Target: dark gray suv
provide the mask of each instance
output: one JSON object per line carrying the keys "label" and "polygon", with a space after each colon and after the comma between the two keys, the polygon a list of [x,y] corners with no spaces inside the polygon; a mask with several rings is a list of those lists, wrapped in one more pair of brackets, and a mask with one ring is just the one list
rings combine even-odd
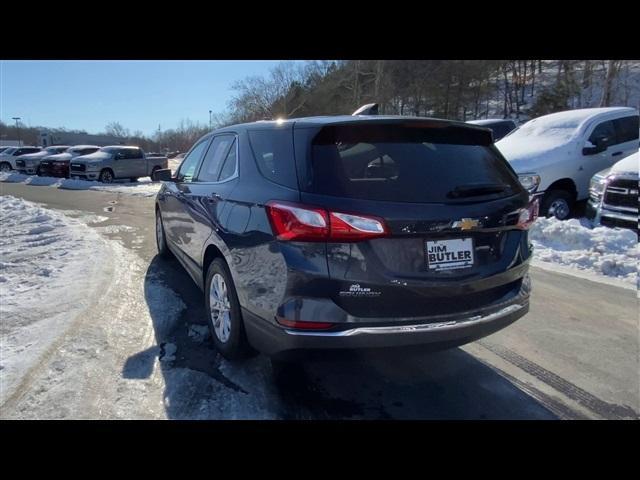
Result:
{"label": "dark gray suv", "polygon": [[200,139],[189,151],[173,179],[170,170],[157,171],[156,178],[164,181],[156,200],[156,233],[159,252],[164,256],[173,253],[203,291],[213,339],[218,350],[227,358],[239,358],[253,348],[279,359],[293,352],[331,349],[416,346],[442,348],[460,345],[497,331],[525,315],[529,307],[529,262],[532,251],[527,231],[537,215],[537,203],[532,203],[513,170],[493,145],[490,130],[463,123],[423,118],[384,116],[335,116],[249,123],[216,130]]}

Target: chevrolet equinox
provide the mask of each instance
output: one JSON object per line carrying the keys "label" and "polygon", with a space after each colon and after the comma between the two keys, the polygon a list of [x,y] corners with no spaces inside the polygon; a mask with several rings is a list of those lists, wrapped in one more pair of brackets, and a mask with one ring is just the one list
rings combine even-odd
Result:
{"label": "chevrolet equinox", "polygon": [[204,293],[208,322],[216,348],[226,358],[235,359],[257,350],[277,359],[302,351],[414,346],[439,349],[461,345],[502,329],[528,312],[530,288],[528,269],[532,251],[527,231],[538,215],[538,204],[519,183],[517,175],[494,146],[491,131],[475,125],[435,119],[393,116],[355,115],[254,122],[222,128],[205,135],[190,149],[173,178],[167,169],[156,172],[155,179],[164,181],[155,201],[157,247],[161,256],[174,255]]}

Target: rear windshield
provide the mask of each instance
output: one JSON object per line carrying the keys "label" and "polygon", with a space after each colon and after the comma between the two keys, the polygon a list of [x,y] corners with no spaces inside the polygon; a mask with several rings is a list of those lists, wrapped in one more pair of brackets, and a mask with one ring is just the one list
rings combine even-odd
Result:
{"label": "rear windshield", "polygon": [[[312,141],[311,152],[311,178],[307,185],[307,192],[359,199],[402,202],[441,202],[472,201],[480,197],[498,198],[519,193],[520,189],[517,178],[505,161],[497,154],[493,146],[477,136],[475,132],[463,129],[425,128],[421,129],[387,125],[379,126],[335,126],[323,128]],[[458,195],[462,188],[464,195]]]}

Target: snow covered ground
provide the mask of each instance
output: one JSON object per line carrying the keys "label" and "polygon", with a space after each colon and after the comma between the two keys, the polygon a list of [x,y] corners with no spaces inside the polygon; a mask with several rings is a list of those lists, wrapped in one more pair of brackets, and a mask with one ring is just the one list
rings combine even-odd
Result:
{"label": "snow covered ground", "polygon": [[617,228],[598,227],[593,228],[587,219],[572,219],[565,221],[560,221],[554,218],[539,218],[531,229],[531,239],[534,246],[534,265],[544,268],[567,267],[566,272],[582,274],[593,279],[614,279],[634,288],[638,285],[638,263],[640,259],[640,249],[637,235],[634,231]]}
{"label": "snow covered ground", "polygon": [[[108,259],[104,241],[100,235],[80,221],[21,199],[8,196],[0,196],[0,293],[0,338],[1,342],[0,363],[0,402],[4,401],[12,392],[21,379],[55,341],[59,335],[73,324],[76,314],[84,310],[91,301],[91,294],[104,280]],[[103,220],[99,218],[86,218],[89,222]]]}
{"label": "snow covered ground", "polygon": [[90,190],[120,193],[137,196],[142,196],[151,197],[156,195],[161,185],[161,182],[152,182],[149,177],[144,177],[135,182],[130,182],[129,180],[117,181],[111,184],[103,184],[98,182],[81,180],[33,176],[16,173],[0,173],[0,182],[17,183],[22,183],[35,186],[46,186],[54,188],[77,190]]}

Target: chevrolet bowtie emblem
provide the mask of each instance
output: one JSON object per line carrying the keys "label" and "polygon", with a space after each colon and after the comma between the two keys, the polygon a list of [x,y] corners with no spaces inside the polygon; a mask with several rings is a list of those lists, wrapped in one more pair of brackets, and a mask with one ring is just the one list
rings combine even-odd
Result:
{"label": "chevrolet bowtie emblem", "polygon": [[474,228],[477,228],[480,224],[481,223],[477,220],[469,218],[464,218],[462,219],[453,223],[453,228],[459,228],[462,230],[470,230]]}

